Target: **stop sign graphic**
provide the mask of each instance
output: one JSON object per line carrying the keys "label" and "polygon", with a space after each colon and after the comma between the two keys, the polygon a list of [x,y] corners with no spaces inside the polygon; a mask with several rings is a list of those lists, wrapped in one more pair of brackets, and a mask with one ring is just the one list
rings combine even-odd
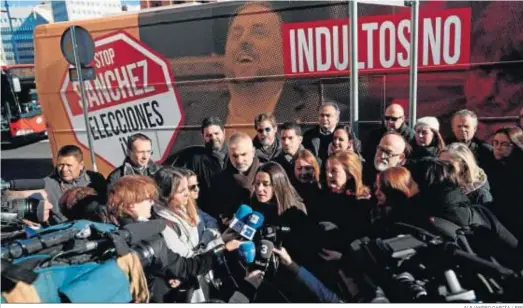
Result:
{"label": "stop sign graphic", "polygon": [[[152,159],[156,161],[165,159],[176,136],[179,124],[183,122],[183,111],[174,85],[174,81],[169,62],[160,55],[124,32],[117,32],[95,40],[95,56],[92,64],[95,68],[96,80],[84,81],[86,103],[89,111],[88,129],[92,131],[95,153],[113,166],[121,165],[126,155],[126,141],[129,136],[136,133],[143,133],[152,140],[153,148]],[[79,83],[70,81],[66,72],[61,90],[61,96],[77,141],[88,148],[88,142],[83,113]]]}

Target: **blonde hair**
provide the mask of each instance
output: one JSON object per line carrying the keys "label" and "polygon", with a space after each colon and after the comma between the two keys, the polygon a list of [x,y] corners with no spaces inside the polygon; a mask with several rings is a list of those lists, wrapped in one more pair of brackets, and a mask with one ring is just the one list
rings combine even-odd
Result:
{"label": "blonde hair", "polygon": [[342,151],[344,152],[333,153],[328,159],[328,161],[338,161],[342,165],[345,172],[353,178],[354,187],[345,187],[349,189],[354,189],[355,195],[357,199],[363,198],[367,198],[370,193],[370,189],[363,184],[362,165],[361,159],[360,159],[358,154],[348,151]]}
{"label": "blonde hair", "polygon": [[461,181],[466,186],[478,182],[485,181],[487,177],[483,169],[478,166],[474,155],[468,147],[464,144],[459,142],[455,142],[447,146],[441,153],[446,153],[450,154],[451,158],[459,164]]}

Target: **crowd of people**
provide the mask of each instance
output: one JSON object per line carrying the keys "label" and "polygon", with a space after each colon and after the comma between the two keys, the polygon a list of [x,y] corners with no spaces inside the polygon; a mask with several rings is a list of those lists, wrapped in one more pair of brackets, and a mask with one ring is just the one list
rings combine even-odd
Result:
{"label": "crowd of people", "polygon": [[[168,224],[162,235],[168,248],[186,262],[194,258],[195,263],[189,266],[181,263],[179,272],[156,272],[149,275],[151,300],[155,302],[205,302],[212,298],[211,282],[213,274],[208,260],[199,259],[202,253],[227,242],[222,235],[240,205],[247,204],[264,215],[266,225],[289,227],[289,231],[281,234],[273,252],[280,256],[282,266],[258,290],[257,300],[265,302],[312,302],[317,300],[294,281],[301,268],[305,268],[334,294],[334,300],[357,301],[358,293],[338,264],[350,242],[365,236],[373,237],[386,236],[394,222],[403,222],[428,229],[432,217],[441,218],[461,227],[479,225],[487,229],[491,239],[510,252],[508,256],[521,256],[523,201],[523,108],[517,124],[497,130],[490,144],[474,137],[478,127],[478,118],[472,111],[462,110],[455,113],[451,122],[453,135],[445,140],[440,133],[440,123],[436,117],[421,117],[412,128],[407,125],[403,108],[395,103],[386,108],[381,126],[360,141],[350,126],[339,124],[340,110],[334,101],[325,101],[319,109],[318,126],[304,132],[298,123],[289,122],[278,125],[274,114],[260,114],[253,120],[257,135],[253,138],[241,132],[235,133],[227,140],[223,120],[217,117],[209,117],[202,120],[201,130],[204,146],[192,146],[179,151],[162,167],[151,160],[152,140],[142,133],[129,137],[127,158],[106,178],[85,168],[81,149],[73,145],[64,146],[58,153],[55,172],[45,179],[47,197],[39,207],[39,223],[51,225],[69,220],[86,219],[120,225],[160,218]],[[237,244],[228,244],[227,250],[236,250]]]}

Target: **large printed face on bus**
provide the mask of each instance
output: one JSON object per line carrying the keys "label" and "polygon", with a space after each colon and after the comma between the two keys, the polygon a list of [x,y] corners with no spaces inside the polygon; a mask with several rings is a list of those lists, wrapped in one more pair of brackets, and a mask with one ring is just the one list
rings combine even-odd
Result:
{"label": "large printed face on bus", "polygon": [[258,76],[278,75],[283,73],[283,54],[282,50],[281,23],[279,15],[273,12],[262,3],[249,3],[238,10],[238,16],[235,17],[229,27],[225,51],[225,69],[226,77],[231,78],[236,78]]}
{"label": "large printed face on bus", "polygon": [[523,103],[523,70],[521,64],[523,60],[523,37],[521,30],[522,25],[523,7],[520,3],[505,1],[493,1],[483,11],[481,16],[474,25],[473,34],[474,43],[471,52],[471,63],[481,64],[476,66],[468,73],[464,88],[466,100],[466,108],[472,110],[477,113],[479,117],[491,117],[516,116]]}

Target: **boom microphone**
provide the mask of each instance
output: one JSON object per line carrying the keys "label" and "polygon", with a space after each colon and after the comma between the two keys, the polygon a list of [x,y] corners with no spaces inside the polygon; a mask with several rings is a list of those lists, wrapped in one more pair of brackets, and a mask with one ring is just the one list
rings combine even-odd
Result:
{"label": "boom microphone", "polygon": [[240,235],[245,238],[249,240],[253,239],[257,229],[261,227],[263,225],[264,219],[264,215],[259,212],[255,211],[248,217],[247,221],[240,232]]}

